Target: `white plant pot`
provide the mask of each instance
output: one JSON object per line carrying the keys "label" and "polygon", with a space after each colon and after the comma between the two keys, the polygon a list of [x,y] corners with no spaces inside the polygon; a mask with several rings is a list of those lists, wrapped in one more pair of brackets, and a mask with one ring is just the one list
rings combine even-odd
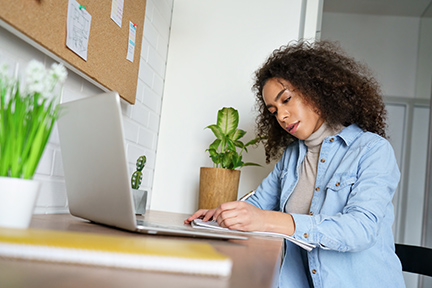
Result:
{"label": "white plant pot", "polygon": [[33,213],[37,197],[40,187],[40,183],[36,181],[9,177],[0,177],[0,226],[14,228],[20,228],[24,229],[29,227]]}

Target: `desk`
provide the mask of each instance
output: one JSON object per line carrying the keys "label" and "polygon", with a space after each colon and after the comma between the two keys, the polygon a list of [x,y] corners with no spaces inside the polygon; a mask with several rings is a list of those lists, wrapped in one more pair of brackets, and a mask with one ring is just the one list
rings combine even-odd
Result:
{"label": "desk", "polygon": [[[260,288],[271,287],[277,276],[284,242],[280,239],[255,236],[245,240],[215,240],[191,238],[175,237],[179,241],[205,241],[209,243],[219,251],[230,257],[233,261],[232,276],[227,279],[199,276],[118,269],[79,265],[26,261],[20,260],[0,259],[0,287],[28,288],[75,287],[85,288],[86,287],[120,288],[130,287],[134,288],[139,287],[196,288],[243,288]],[[69,214],[52,214],[50,215],[34,215],[31,224],[31,228],[74,231],[126,236],[127,237],[165,237],[174,238],[169,236],[148,236],[115,229],[99,225],[74,217]],[[156,211],[147,211],[145,219],[169,223],[182,223],[189,215]]]}

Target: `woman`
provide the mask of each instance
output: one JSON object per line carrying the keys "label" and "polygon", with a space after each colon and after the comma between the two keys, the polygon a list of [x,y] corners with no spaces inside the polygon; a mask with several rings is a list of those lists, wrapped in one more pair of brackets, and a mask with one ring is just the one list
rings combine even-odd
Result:
{"label": "woman", "polygon": [[392,228],[394,217],[392,198],[400,178],[400,174],[391,144],[385,139],[385,109],[378,84],[366,67],[349,57],[335,44],[324,41],[311,44],[300,41],[274,51],[263,66],[257,72],[254,86],[259,114],[257,119],[258,135],[266,138],[265,149],[267,162],[274,158],[279,159],[272,172],[265,178],[252,197],[247,200],[224,203],[216,209],[200,210],[187,219],[186,223],[200,217],[204,220],[216,219],[221,226],[243,231],[263,231],[283,233],[316,245],[310,253],[285,240],[285,253],[280,272],[279,287],[404,287],[401,264],[394,251]]}

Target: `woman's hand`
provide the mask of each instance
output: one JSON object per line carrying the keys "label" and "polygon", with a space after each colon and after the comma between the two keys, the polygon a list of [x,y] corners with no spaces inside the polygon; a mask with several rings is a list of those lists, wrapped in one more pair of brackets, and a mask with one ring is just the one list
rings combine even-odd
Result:
{"label": "woman's hand", "polygon": [[246,202],[238,201],[222,203],[217,209],[200,209],[183,222],[187,225],[195,219],[200,218],[205,222],[212,219],[217,220],[220,226],[235,230],[246,231],[262,231],[264,224],[260,215],[264,211]]}
{"label": "woman's hand", "polygon": [[221,204],[215,211],[213,215],[213,219],[216,219],[220,226],[235,230],[246,231],[266,231],[267,225],[265,216],[267,211],[262,210],[251,204],[241,201],[234,201]]}
{"label": "woman's hand", "polygon": [[292,216],[287,213],[273,211],[263,210],[249,203],[241,201],[222,203],[217,209],[200,209],[187,219],[183,223],[188,224],[197,218],[202,218],[204,222],[213,219],[217,220],[218,224],[222,227],[242,231],[259,231],[280,233],[291,236],[295,230],[295,224]]}
{"label": "woman's hand", "polygon": [[187,219],[183,222],[186,224],[187,224],[191,223],[194,219],[201,218],[205,222],[211,219],[214,214],[216,210],[217,209],[201,209],[197,211]]}

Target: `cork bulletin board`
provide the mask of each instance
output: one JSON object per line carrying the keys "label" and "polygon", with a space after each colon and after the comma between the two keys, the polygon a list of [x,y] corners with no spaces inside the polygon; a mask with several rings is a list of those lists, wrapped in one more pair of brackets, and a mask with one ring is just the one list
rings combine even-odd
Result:
{"label": "cork bulletin board", "polygon": [[[29,43],[42,50],[46,50],[63,61],[67,67],[71,66],[80,74],[109,90],[117,91],[119,95],[131,104],[135,103],[136,92],[146,4],[145,0],[124,0],[122,23],[120,28],[111,18],[111,0],[77,0],[91,16],[91,21],[87,52],[87,61],[76,54],[66,46],[68,0],[0,0],[0,16],[1,24],[9,27],[11,31],[24,36],[23,40],[30,39]],[[130,21],[136,25],[135,47],[134,51],[133,62],[126,59],[128,50],[129,30]]]}

